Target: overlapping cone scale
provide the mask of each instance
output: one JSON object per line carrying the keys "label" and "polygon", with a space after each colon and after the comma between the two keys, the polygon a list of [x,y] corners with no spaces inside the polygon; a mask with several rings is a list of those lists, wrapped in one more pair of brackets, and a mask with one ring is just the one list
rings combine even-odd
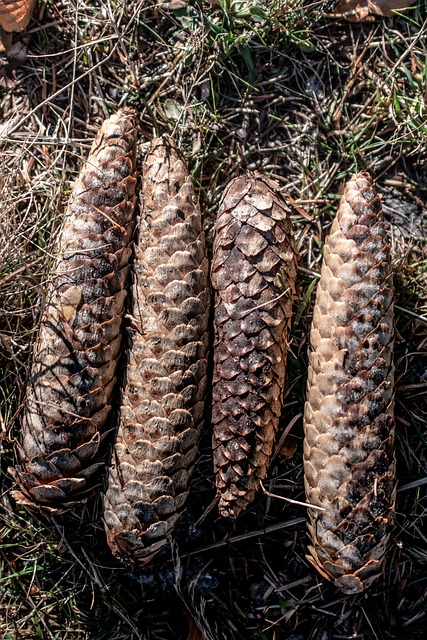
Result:
{"label": "overlapping cone scale", "polygon": [[87,161],[74,186],[58,240],[46,295],[47,301],[36,343],[23,414],[21,436],[17,451],[17,466],[11,470],[21,490],[14,495],[21,502],[51,510],[65,510],[88,494],[93,474],[102,466],[99,457],[100,445],[106,431],[112,428],[108,421],[121,340],[121,326],[131,239],[134,226],[135,182],[135,113],[125,108],[106,120],[95,138]]}
{"label": "overlapping cone scale", "polygon": [[132,313],[126,385],[124,389],[119,429],[108,479],[108,487],[104,502],[104,516],[109,546],[118,558],[129,565],[145,563],[167,542],[185,505],[203,422],[207,364],[209,305],[208,268],[200,210],[186,165],[171,138],[166,136],[154,141],[143,168],[143,178],[140,229],[135,261],[135,278],[132,291]]}
{"label": "overlapping cone scale", "polygon": [[305,482],[307,501],[323,510],[309,509],[311,546],[309,559],[322,575],[348,594],[360,592],[381,574],[394,517],[395,475],[393,402],[394,395],[393,342],[393,295],[390,250],[381,210],[381,201],[368,174],[361,172],[354,175],[346,186],[336,218],[325,241],[324,258],[318,285],[310,339],[311,345],[304,422],[305,433],[304,452]]}
{"label": "overlapping cone scale", "polygon": [[292,227],[287,206],[275,183],[260,175],[249,174],[232,181],[227,187],[219,210],[213,251],[212,284],[215,291],[213,400],[212,408],[214,464],[220,514],[235,518],[253,499],[262,479],[266,476],[282,409],[288,341],[296,276],[296,263]]}

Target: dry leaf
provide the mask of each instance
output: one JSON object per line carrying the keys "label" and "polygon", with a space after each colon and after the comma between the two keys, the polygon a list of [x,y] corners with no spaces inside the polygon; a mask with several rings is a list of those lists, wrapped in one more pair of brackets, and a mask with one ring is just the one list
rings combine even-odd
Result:
{"label": "dry leaf", "polygon": [[395,11],[407,8],[413,4],[415,0],[339,0],[335,8],[330,14],[336,17],[342,17],[351,22],[366,22],[373,21],[375,16],[392,17]]}
{"label": "dry leaf", "polygon": [[36,4],[36,0],[0,0],[0,27],[7,32],[19,32],[26,28],[30,20]]}
{"label": "dry leaf", "polygon": [[82,290],[81,286],[70,286],[65,292],[61,294],[58,306],[58,311],[67,322],[71,319],[81,301],[82,297]]}
{"label": "dry leaf", "polygon": [[295,440],[292,436],[287,436],[284,441],[279,453],[280,458],[285,459],[290,459],[294,456],[297,449],[297,444]]}
{"label": "dry leaf", "polygon": [[8,33],[7,33],[3,30],[1,26],[0,27],[0,53],[4,53],[8,51],[10,48],[12,44],[12,34]]}
{"label": "dry leaf", "polygon": [[[28,42],[24,41],[19,41],[12,44],[11,40],[12,36],[4,33],[0,35],[4,37],[2,42],[0,37],[0,53],[4,50],[6,51],[7,64],[0,68],[0,86],[8,88],[13,88],[16,82],[16,76],[15,71],[26,62],[28,51]],[[1,46],[2,43],[5,45],[3,50]]]}
{"label": "dry leaf", "polygon": [[[12,47],[12,33],[24,30],[27,26],[30,20],[36,4],[36,0],[0,0],[0,52],[4,52],[8,53]],[[11,73],[19,64],[7,69],[3,68],[0,72],[0,76],[6,78],[7,82],[11,77]]]}
{"label": "dry leaf", "polygon": [[189,634],[186,640],[206,640],[205,638],[191,614],[185,610],[185,614],[188,622],[189,630]]}

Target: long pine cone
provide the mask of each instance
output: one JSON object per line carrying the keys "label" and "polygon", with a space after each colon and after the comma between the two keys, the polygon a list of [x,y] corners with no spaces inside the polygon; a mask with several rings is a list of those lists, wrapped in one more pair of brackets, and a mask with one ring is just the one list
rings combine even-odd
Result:
{"label": "long pine cone", "polygon": [[99,460],[99,450],[111,408],[110,404],[121,340],[121,325],[129,258],[131,254],[130,243],[134,225],[135,183],[135,113],[125,108],[106,120],[95,138],[87,161],[74,186],[58,240],[57,255],[47,293],[47,302],[36,343],[22,422],[21,438],[17,453],[18,465],[11,471],[21,489],[14,494],[18,501],[50,510],[65,510],[86,495],[93,475],[102,464]]}
{"label": "long pine cone", "polygon": [[266,476],[282,409],[289,333],[296,276],[296,263],[292,227],[287,207],[275,183],[259,175],[249,175],[232,180],[226,190],[219,210],[213,251],[212,284],[215,291],[213,396],[212,407],[214,465],[220,513],[227,517],[236,517],[253,499],[262,479]]}
{"label": "long pine cone", "polygon": [[308,502],[325,510],[309,509],[309,531],[312,542],[309,559],[319,572],[347,594],[357,593],[369,586],[382,572],[394,514],[395,480],[393,399],[394,374],[392,358],[393,344],[393,297],[390,250],[382,217],[381,201],[368,174],[360,172],[354,175],[346,186],[337,215],[325,243],[324,256],[313,315],[307,393],[304,420],[305,435],[304,450],[305,485]]}
{"label": "long pine cone", "polygon": [[186,502],[190,478],[196,458],[203,421],[208,344],[209,297],[208,267],[201,216],[192,181],[185,164],[171,138],[165,137],[154,140],[143,170],[143,200],[138,244],[136,251],[129,357],[126,386],[124,390],[120,424],[104,502],[104,516],[109,546],[117,557],[127,564],[144,564],[166,543]]}

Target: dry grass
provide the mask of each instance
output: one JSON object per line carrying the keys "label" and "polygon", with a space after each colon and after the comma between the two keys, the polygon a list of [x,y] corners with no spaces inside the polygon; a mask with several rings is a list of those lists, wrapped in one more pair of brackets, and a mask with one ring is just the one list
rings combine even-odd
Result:
{"label": "dry grass", "polygon": [[399,17],[363,26],[343,24],[325,16],[332,3],[218,1],[171,3],[119,0],[48,0],[40,5],[31,24],[28,61],[17,72],[14,88],[0,89],[0,418],[3,435],[3,472],[12,459],[12,442],[42,300],[43,281],[51,260],[49,251],[74,176],[102,119],[122,104],[135,104],[141,113],[141,156],[154,132],[173,132],[187,157],[200,192],[209,240],[223,184],[244,169],[257,169],[273,176],[296,203],[293,210],[299,250],[300,274],[282,430],[291,458],[278,453],[265,486],[269,492],[303,500],[302,418],[311,300],[309,295],[319,269],[322,243],[336,209],[338,192],[351,172],[362,167],[374,173],[383,196],[394,252],[397,298],[396,401],[399,490],[397,523],[385,576],[366,594],[347,598],[313,573],[305,559],[305,509],[262,494],[234,526],[220,518],[211,503],[214,498],[209,428],[205,434],[188,509],[177,532],[171,561],[169,551],[136,576],[116,565],[107,551],[97,500],[53,523],[39,521],[9,502],[10,479],[3,473],[0,542],[0,630],[4,639],[198,639],[202,638],[294,640],[423,638],[427,622],[426,596],[427,378],[426,142],[425,89],[427,77],[426,12],[423,0]]}

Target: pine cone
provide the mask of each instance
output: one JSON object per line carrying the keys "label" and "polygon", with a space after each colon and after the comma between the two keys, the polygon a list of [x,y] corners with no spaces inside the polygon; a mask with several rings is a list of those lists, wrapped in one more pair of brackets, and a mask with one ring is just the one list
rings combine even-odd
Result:
{"label": "pine cone", "polygon": [[99,460],[99,448],[104,435],[104,426],[110,413],[110,402],[116,379],[115,373],[121,340],[121,326],[131,238],[134,226],[135,182],[134,176],[136,131],[134,113],[126,108],[104,122],[92,146],[88,160],[74,187],[58,241],[57,256],[47,294],[47,303],[36,344],[22,424],[21,442],[17,452],[18,466],[11,471],[22,490],[15,493],[15,498],[26,505],[35,503],[50,510],[65,510],[86,495],[93,475],[102,464]]}
{"label": "pine cone", "polygon": [[200,210],[196,199],[192,180],[180,155],[171,138],[165,136],[153,141],[152,149],[144,165],[142,214],[136,255],[129,357],[126,385],[124,391],[120,424],[105,496],[104,513],[108,542],[114,554],[127,564],[146,563],[163,544],[172,532],[186,501],[190,478],[195,461],[202,427],[206,381],[209,307],[208,268]]}
{"label": "pine cone", "polygon": [[367,173],[357,173],[346,186],[336,218],[325,242],[324,257],[313,316],[307,397],[304,420],[305,433],[304,454],[305,481],[307,500],[325,511],[309,509],[311,546],[309,559],[319,572],[347,594],[360,592],[372,583],[382,572],[392,523],[394,518],[395,478],[393,402],[393,298],[390,253],[381,211],[381,202]]}
{"label": "pine cone", "polygon": [[[266,476],[282,409],[288,341],[296,276],[296,263],[292,228],[287,207],[275,183],[259,175],[248,175],[233,180],[227,188],[220,207],[213,250],[212,283],[215,293],[215,328],[212,420],[214,427],[213,445],[217,492],[219,496],[219,511],[224,516],[235,517],[252,501],[262,479]],[[285,292],[279,280],[280,275],[287,288]]]}

